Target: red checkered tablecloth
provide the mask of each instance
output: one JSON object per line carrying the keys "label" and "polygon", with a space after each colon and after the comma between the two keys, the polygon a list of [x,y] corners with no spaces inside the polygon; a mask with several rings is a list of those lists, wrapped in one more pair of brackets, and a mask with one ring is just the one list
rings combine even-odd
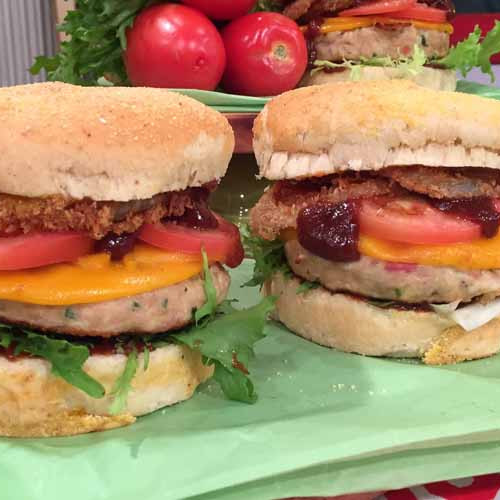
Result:
{"label": "red checkered tablecloth", "polygon": [[500,500],[500,474],[493,474],[491,475],[478,477],[445,482],[445,481],[417,487],[389,492],[377,498],[377,500]]}

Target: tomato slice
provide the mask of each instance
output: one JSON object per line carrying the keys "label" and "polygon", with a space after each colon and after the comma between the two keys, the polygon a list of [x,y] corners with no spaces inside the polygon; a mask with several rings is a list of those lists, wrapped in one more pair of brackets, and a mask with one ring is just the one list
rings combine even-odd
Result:
{"label": "tomato slice", "polygon": [[390,17],[397,19],[407,19],[424,21],[436,23],[443,23],[447,22],[447,12],[444,10],[431,7],[424,4],[418,4],[406,9],[392,13]]}
{"label": "tomato slice", "polygon": [[482,238],[480,225],[442,212],[432,207],[423,201],[410,198],[393,199],[383,198],[376,198],[367,200],[362,200],[360,204],[360,233],[378,239],[410,244],[439,245],[469,242]]}
{"label": "tomato slice", "polygon": [[65,262],[75,261],[80,257],[93,251],[94,242],[90,237],[74,232],[65,232],[63,233],[38,233],[9,237],[4,237],[0,238],[0,271],[9,271],[35,268]]}
{"label": "tomato slice", "polygon": [[388,13],[393,13],[407,9],[416,5],[417,0],[380,0],[369,4],[354,8],[345,10],[339,13],[340,17],[349,16],[355,16],[374,15]]}
{"label": "tomato slice", "polygon": [[206,252],[209,260],[222,262],[233,268],[238,266],[243,261],[244,253],[238,228],[220,216],[216,215],[219,225],[217,229],[209,230],[194,229],[173,223],[159,224],[155,225],[145,224],[141,229],[138,235],[139,239],[153,246],[167,250],[190,254],[200,254],[202,247]]}

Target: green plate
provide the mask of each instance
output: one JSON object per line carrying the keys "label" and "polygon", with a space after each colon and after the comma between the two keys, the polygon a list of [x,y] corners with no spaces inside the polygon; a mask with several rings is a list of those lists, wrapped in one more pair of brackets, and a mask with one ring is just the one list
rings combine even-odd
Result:
{"label": "green plate", "polygon": [[170,89],[174,91],[193,98],[209,106],[213,107],[222,112],[259,112],[269,100],[271,98],[262,98],[229,94],[217,92],[187,89]]}
{"label": "green plate", "polygon": [[[278,325],[269,325],[267,338],[258,345],[258,357],[251,369],[260,397],[255,406],[226,401],[213,383],[206,384],[191,400],[140,419],[131,427],[83,436],[40,440],[0,440],[0,482],[2,500],[86,500],[90,499],[159,500],[194,498],[201,500],[268,500],[295,495],[329,495],[384,488],[395,488],[425,482],[500,471],[500,357],[446,368],[429,367],[414,363],[344,354],[315,345],[297,337]],[[232,296],[239,298],[242,306],[258,301],[258,290],[238,287],[251,271],[247,262],[233,273]]]}
{"label": "green plate", "polygon": [[500,100],[500,88],[498,87],[480,84],[464,80],[462,80],[457,83],[457,91],[461,92],[466,93],[477,95],[488,98],[496,99]]}
{"label": "green plate", "polygon": [[[193,98],[216,109],[221,112],[228,113],[260,112],[264,106],[271,98],[261,98],[228,94],[221,92],[216,92],[186,89],[170,89]],[[457,85],[457,91],[491,98],[500,99],[500,88],[475,83],[464,80],[460,80]]]}

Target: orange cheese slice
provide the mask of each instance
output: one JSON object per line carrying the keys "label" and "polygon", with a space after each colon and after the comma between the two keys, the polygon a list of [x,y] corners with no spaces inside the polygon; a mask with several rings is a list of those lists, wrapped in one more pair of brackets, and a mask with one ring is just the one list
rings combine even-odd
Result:
{"label": "orange cheese slice", "polygon": [[453,267],[458,269],[471,270],[500,269],[500,234],[491,239],[484,238],[473,242],[448,245],[413,245],[390,242],[369,237],[361,234],[358,247],[361,254],[380,260],[401,263],[411,263],[439,267]]}
{"label": "orange cheese slice", "polygon": [[169,252],[146,245],[140,244],[120,261],[112,262],[108,254],[102,253],[84,257],[73,263],[59,264],[36,269],[21,271],[0,271],[0,299],[43,305],[59,306],[101,302],[144,293],[178,283],[199,274],[202,270],[202,262],[201,255],[192,255]]}
{"label": "orange cheese slice", "polygon": [[364,17],[338,17],[325,19],[320,29],[322,34],[326,34],[332,32],[348,31],[373,26],[377,24],[406,24],[410,23],[417,29],[442,31],[447,33],[452,34],[454,29],[450,23],[436,23],[413,20],[395,19],[376,16],[368,16]]}

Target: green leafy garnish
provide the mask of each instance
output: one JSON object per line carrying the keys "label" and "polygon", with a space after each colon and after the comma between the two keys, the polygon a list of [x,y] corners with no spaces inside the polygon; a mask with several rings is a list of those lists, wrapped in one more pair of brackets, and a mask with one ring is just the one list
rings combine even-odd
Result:
{"label": "green leafy garnish", "polygon": [[128,395],[131,389],[131,383],[137,371],[138,365],[138,358],[137,351],[134,347],[128,355],[124,370],[115,382],[111,391],[111,394],[114,398],[109,410],[110,414],[116,415],[122,412],[126,407]]}
{"label": "green leafy garnish", "polygon": [[143,368],[145,372],[147,370],[149,366],[150,356],[150,352],[149,348],[147,344],[145,344],[144,347],[143,353],[144,363]]}
{"label": "green leafy garnish", "polygon": [[255,261],[253,274],[253,278],[243,285],[249,287],[260,286],[277,271],[281,271],[286,276],[290,276],[291,271],[287,263],[284,248],[284,243],[280,240],[268,241],[251,234],[248,226],[242,226],[240,229],[245,250],[246,255]]}
{"label": "green leafy garnish", "polygon": [[476,26],[473,32],[464,40],[451,49],[447,56],[443,58],[435,60],[436,63],[451,69],[458,69],[464,77],[475,67],[479,67],[483,73],[490,75],[492,83],[495,79],[490,60],[492,56],[500,51],[500,21],[496,21],[494,26],[481,41],[482,35],[482,31],[480,27]]}
{"label": "green leafy garnish", "polygon": [[307,281],[303,281],[297,289],[296,294],[298,295],[307,293],[307,292],[318,288],[321,286],[320,283],[316,282]]}
{"label": "green leafy garnish", "polygon": [[252,9],[253,12],[268,11],[280,12],[283,10],[283,6],[281,1],[279,0],[258,0],[253,10]]}
{"label": "green leafy garnish", "polygon": [[[175,341],[200,352],[203,356],[206,365],[215,365],[214,378],[220,385],[227,398],[254,404],[257,398],[252,382],[248,377],[249,372],[248,368],[250,360],[254,358],[254,344],[265,336],[264,328],[268,314],[274,309],[275,297],[266,297],[256,306],[242,310],[236,310],[226,302],[225,306],[226,314],[216,315],[213,320],[202,325],[192,327],[182,332],[170,335]],[[156,341],[154,337],[151,343],[155,344]]]}
{"label": "green leafy garnish", "polygon": [[46,69],[50,80],[54,80],[81,85],[98,85],[100,79],[105,78],[121,85],[127,83],[127,77],[122,55],[126,47],[126,29],[132,25],[136,15],[152,1],[150,0],[77,0],[76,9],[68,12],[62,24],[58,27],[59,31],[65,33],[69,39],[62,42],[60,52],[54,57],[38,56],[30,71],[34,74],[39,73],[42,69]]}
{"label": "green leafy garnish", "polygon": [[385,300],[381,300],[370,298],[371,299],[366,299],[366,302],[371,305],[382,309],[390,309],[395,307],[399,305],[399,303],[395,301]]}
{"label": "green leafy garnish", "polygon": [[197,325],[202,319],[213,317],[217,308],[217,294],[209,267],[206,253],[202,248],[203,268],[204,288],[206,300],[205,304],[200,308],[195,311],[194,318]]}
{"label": "green leafy garnish", "polygon": [[317,60],[313,63],[315,67],[312,71],[311,75],[326,68],[345,68],[351,70],[351,79],[356,81],[361,79],[363,68],[372,66],[379,67],[393,68],[398,70],[398,78],[414,77],[421,73],[427,61],[427,58],[424,51],[419,45],[415,45],[412,56],[393,59],[390,57],[373,57],[369,58],[361,57],[359,61],[355,61],[347,60],[341,63],[335,63],[323,60]]}
{"label": "green leafy garnish", "polygon": [[84,345],[67,341],[62,339],[56,339],[24,329],[13,327],[6,325],[0,325],[0,345],[5,348],[13,346],[15,356],[22,353],[40,357],[51,363],[53,373],[84,392],[94,398],[102,398],[105,393],[104,387],[96,380],[83,371],[83,365],[90,355],[88,347]]}

